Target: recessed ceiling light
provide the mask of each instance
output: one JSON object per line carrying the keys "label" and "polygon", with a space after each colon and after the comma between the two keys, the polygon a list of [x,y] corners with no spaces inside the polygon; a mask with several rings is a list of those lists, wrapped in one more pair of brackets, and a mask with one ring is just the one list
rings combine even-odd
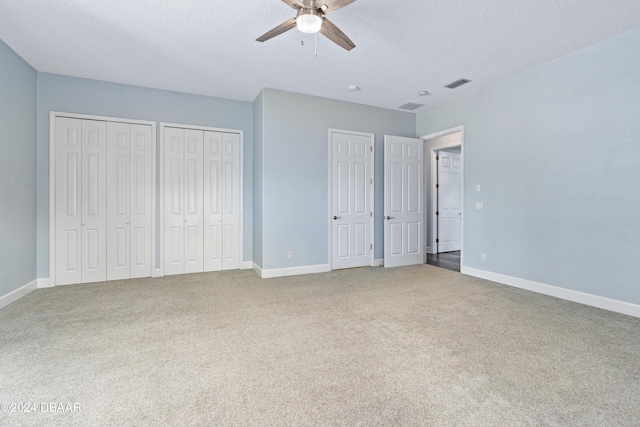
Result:
{"label": "recessed ceiling light", "polygon": [[424,90],[423,90],[417,93],[419,94],[417,95],[422,96],[426,96],[431,94],[428,91]]}
{"label": "recessed ceiling light", "polygon": [[358,86],[354,85],[350,85],[349,87],[348,85],[348,90],[351,91],[358,91],[361,89]]}

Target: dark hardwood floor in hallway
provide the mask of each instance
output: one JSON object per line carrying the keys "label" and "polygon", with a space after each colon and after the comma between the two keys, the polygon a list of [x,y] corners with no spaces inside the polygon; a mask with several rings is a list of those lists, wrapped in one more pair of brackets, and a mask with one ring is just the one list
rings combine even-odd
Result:
{"label": "dark hardwood floor in hallway", "polygon": [[460,272],[460,251],[452,251],[454,252],[449,252],[437,254],[427,254],[427,264],[447,269],[454,271]]}

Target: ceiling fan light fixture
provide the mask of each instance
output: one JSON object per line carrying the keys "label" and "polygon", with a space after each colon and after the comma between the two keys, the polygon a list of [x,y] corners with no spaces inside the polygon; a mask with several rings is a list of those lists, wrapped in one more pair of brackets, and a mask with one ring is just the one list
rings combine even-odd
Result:
{"label": "ceiling fan light fixture", "polygon": [[306,9],[308,10],[300,10],[296,19],[296,25],[299,31],[309,34],[313,34],[319,32],[322,26],[323,19],[320,13],[314,10]]}

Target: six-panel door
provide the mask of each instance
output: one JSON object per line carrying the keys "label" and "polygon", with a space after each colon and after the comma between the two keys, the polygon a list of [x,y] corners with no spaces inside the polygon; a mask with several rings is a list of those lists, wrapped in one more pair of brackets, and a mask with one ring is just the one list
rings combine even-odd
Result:
{"label": "six-panel door", "polygon": [[371,138],[367,136],[347,133],[332,132],[332,204],[333,208],[332,231],[332,269],[350,268],[370,265],[372,248],[370,224],[372,215],[371,198]]}

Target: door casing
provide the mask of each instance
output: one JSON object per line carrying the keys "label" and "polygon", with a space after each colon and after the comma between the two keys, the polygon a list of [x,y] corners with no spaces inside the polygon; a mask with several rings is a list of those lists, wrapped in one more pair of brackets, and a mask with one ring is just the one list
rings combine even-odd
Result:
{"label": "door casing", "polygon": [[[464,198],[465,193],[464,189],[465,165],[465,135],[464,126],[462,125],[419,137],[426,142],[431,140],[459,132],[460,134],[460,143],[447,143],[430,148],[428,157],[431,164],[431,183],[435,183],[437,178],[436,175],[436,161],[435,159],[437,151],[448,148],[454,147],[459,145],[461,148],[461,161],[462,165],[461,180],[461,185],[462,189],[461,196],[462,224],[461,222],[461,257],[460,259],[461,269],[464,264],[464,245],[465,223]],[[435,237],[436,223],[435,212],[436,194],[431,187],[431,209],[426,209],[426,203],[427,199],[425,196],[425,221],[430,221],[432,225],[432,236],[428,236],[425,242],[429,242],[432,252],[435,250]]]}

